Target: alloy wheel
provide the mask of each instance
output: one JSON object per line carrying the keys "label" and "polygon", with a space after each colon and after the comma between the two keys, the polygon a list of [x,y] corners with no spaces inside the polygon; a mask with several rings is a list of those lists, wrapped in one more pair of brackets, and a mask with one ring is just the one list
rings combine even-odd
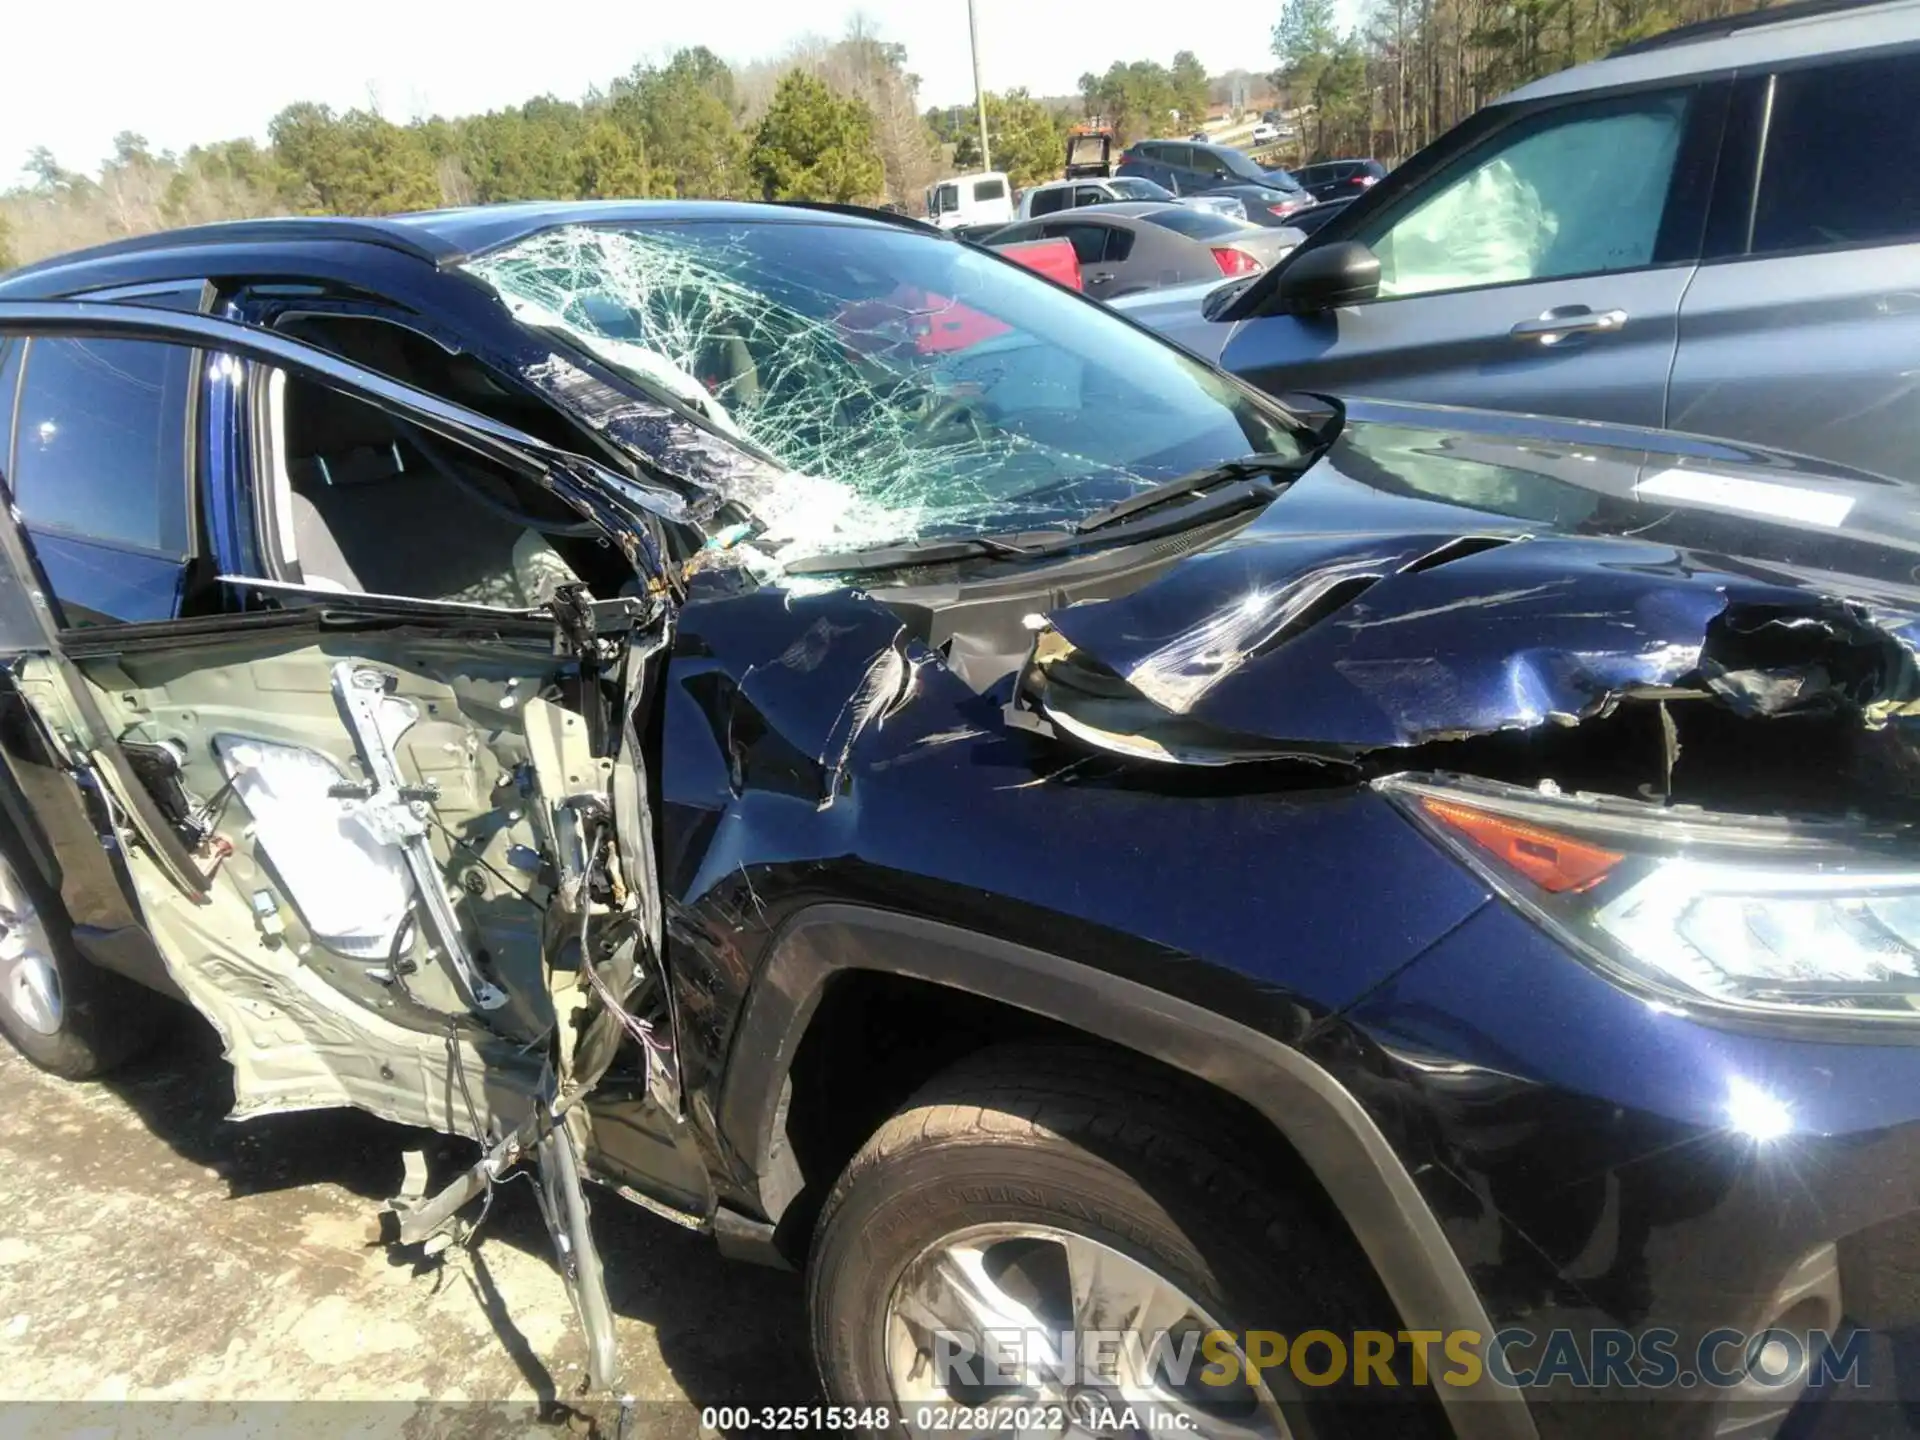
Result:
{"label": "alloy wheel", "polygon": [[9,863],[0,859],[0,1001],[24,1026],[41,1035],[58,1035],[62,1025],[64,1005],[61,985],[48,934],[29,893]]}
{"label": "alloy wheel", "polygon": [[[990,1223],[951,1233],[920,1254],[902,1272],[889,1301],[884,1339],[889,1381],[910,1433],[947,1428],[966,1407],[991,1407],[993,1429],[1028,1440],[1118,1440],[1135,1435],[1178,1433],[1228,1440],[1290,1440],[1289,1428],[1265,1382],[1248,1374],[1238,1342],[1174,1281],[1104,1243],[1051,1226]],[[1232,1383],[1208,1384],[1203,1377],[1223,1352],[1237,1361]],[[1212,1331],[1225,1335],[1204,1353],[1200,1344]]]}

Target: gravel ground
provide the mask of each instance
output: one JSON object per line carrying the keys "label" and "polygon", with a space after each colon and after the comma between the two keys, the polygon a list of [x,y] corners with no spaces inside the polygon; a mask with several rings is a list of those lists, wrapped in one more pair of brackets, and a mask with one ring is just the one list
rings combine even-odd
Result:
{"label": "gravel ground", "polygon": [[[105,1082],[72,1085],[41,1074],[0,1043],[0,1403],[0,1434],[321,1434],[616,1433],[620,1416],[612,1406],[578,1394],[583,1346],[528,1185],[504,1185],[477,1246],[417,1264],[372,1240],[378,1206],[399,1184],[404,1150],[435,1145],[448,1168],[460,1155],[451,1144],[344,1110],[231,1123],[229,1074],[210,1029],[186,1015],[155,1053]],[[721,1260],[709,1242],[593,1189],[595,1234],[605,1258],[637,1436],[697,1436],[702,1406],[806,1404],[818,1398],[806,1354],[799,1278]]]}

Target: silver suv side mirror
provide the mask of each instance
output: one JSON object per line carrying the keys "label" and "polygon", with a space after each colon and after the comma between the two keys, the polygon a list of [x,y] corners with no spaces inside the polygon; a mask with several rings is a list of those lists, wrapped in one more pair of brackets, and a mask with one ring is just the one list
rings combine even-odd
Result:
{"label": "silver suv side mirror", "polygon": [[1302,249],[1285,265],[1263,310],[1268,313],[1310,314],[1371,300],[1378,296],[1381,266],[1378,258],[1366,245],[1351,239]]}

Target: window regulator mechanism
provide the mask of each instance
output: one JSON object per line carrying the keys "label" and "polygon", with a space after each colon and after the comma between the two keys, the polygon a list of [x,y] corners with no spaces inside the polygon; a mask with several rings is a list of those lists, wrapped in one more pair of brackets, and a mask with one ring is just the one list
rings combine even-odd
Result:
{"label": "window regulator mechanism", "polygon": [[363,784],[342,784],[329,788],[334,797],[358,801],[351,812],[373,837],[399,848],[414,880],[430,928],[445,956],[462,999],[476,1011],[495,1011],[507,1004],[507,994],[480,974],[470,955],[426,835],[429,807],[438,797],[437,789],[409,785],[404,781],[393,746],[419,716],[413,703],[394,695],[395,676],[342,660],[332,667],[331,684],[336,703],[351,735],[368,781]]}

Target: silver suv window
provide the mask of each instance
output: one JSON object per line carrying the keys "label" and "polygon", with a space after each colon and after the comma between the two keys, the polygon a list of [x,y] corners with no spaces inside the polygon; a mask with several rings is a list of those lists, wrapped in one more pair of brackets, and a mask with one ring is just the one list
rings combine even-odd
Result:
{"label": "silver suv window", "polygon": [[1783,73],[1775,81],[1752,229],[1752,254],[1920,239],[1920,58],[1911,54]]}
{"label": "silver suv window", "polygon": [[1691,90],[1565,107],[1512,125],[1494,135],[1412,208],[1385,217],[1373,233],[1359,236],[1381,260],[1381,297],[1388,298],[1644,267],[1653,259],[1692,96]]}

